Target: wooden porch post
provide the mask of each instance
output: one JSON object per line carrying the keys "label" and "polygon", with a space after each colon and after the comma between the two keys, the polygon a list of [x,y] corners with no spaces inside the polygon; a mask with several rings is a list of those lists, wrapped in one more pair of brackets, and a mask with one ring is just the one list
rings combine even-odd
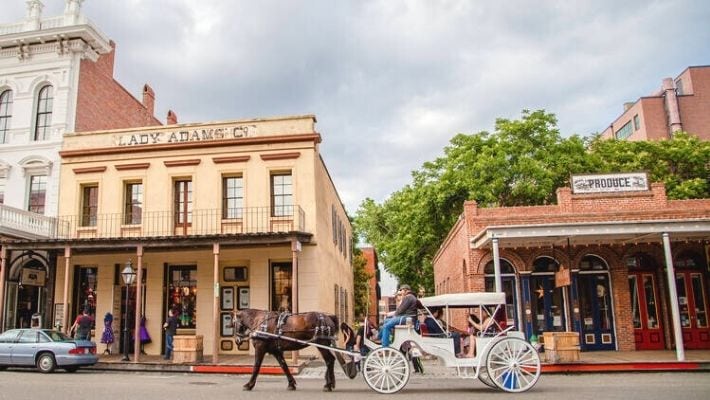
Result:
{"label": "wooden porch post", "polygon": [[214,261],[213,268],[213,284],[214,288],[213,305],[213,349],[212,362],[217,365],[219,358],[219,346],[218,344],[220,336],[220,316],[219,312],[220,306],[219,302],[220,298],[219,269],[219,261],[220,243],[213,243],[213,250]]}
{"label": "wooden porch post", "polygon": [[5,315],[4,310],[4,290],[5,286],[6,264],[7,250],[4,245],[0,250],[0,332],[3,331],[5,325],[4,324]]}
{"label": "wooden porch post", "polygon": [[[136,249],[137,263],[136,285],[135,283],[136,291],[135,322],[134,329],[134,357],[133,362],[135,363],[139,362],[140,351],[141,347],[140,332],[140,324],[142,316],[141,310],[142,298],[142,284],[143,270],[142,266],[143,246],[139,244]],[[125,295],[129,296],[129,289]]]}
{"label": "wooden porch post", "polygon": [[63,314],[62,318],[64,326],[63,331],[67,333],[72,324],[68,319],[69,313],[68,294],[69,286],[70,270],[71,248],[66,246],[64,250],[65,266],[64,282],[63,301]]}

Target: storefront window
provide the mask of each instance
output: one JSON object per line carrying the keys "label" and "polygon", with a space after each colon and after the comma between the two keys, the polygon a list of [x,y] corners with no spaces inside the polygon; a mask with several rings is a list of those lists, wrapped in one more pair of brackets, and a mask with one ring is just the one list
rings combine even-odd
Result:
{"label": "storefront window", "polygon": [[178,319],[180,328],[185,328],[192,329],[196,328],[196,318],[197,270],[197,266],[169,266],[169,279],[168,286],[169,290],[168,301],[168,309],[172,309]]}
{"label": "storefront window", "polygon": [[76,284],[75,297],[75,306],[73,318],[80,314],[81,314],[85,309],[95,322],[96,318],[97,284],[97,273],[98,269],[94,267],[81,267],[76,270],[75,280]]}
{"label": "storefront window", "polygon": [[279,263],[272,263],[271,286],[272,299],[271,304],[271,311],[292,311],[292,292],[291,288],[292,282],[292,267],[290,262],[281,262]]}

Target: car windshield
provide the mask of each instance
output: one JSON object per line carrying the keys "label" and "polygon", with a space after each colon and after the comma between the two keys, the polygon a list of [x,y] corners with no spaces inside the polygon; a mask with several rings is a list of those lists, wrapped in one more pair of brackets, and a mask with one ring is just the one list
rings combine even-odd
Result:
{"label": "car windshield", "polygon": [[73,340],[73,339],[61,332],[52,330],[48,330],[44,331],[46,335],[50,337],[52,341],[69,341]]}

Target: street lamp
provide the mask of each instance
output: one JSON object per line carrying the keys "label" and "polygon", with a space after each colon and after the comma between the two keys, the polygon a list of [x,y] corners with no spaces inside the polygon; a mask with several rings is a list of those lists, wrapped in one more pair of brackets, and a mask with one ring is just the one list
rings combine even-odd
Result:
{"label": "street lamp", "polygon": [[124,319],[123,339],[124,349],[124,355],[122,361],[130,361],[129,354],[129,341],[128,318],[129,296],[129,289],[135,280],[136,276],[136,272],[133,270],[131,261],[129,259],[126,263],[125,267],[122,271],[121,274],[123,281],[126,286],[125,300]]}

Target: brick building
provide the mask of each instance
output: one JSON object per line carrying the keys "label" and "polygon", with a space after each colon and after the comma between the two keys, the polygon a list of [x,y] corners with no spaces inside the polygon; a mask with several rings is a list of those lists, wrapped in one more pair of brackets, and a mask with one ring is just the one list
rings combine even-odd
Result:
{"label": "brick building", "polygon": [[657,140],[670,138],[674,132],[681,130],[691,133],[704,140],[710,140],[710,83],[710,66],[690,66],[674,79],[670,78],[663,79],[661,87],[658,91],[648,96],[641,97],[636,102],[624,104],[624,112],[603,131],[601,136],[608,139],[612,138],[637,141],[646,140]]}
{"label": "brick building", "polygon": [[[58,209],[61,158],[59,154],[66,133],[119,128],[160,125],[154,114],[155,93],[147,84],[142,89],[142,100],[135,99],[113,76],[115,44],[81,13],[81,0],[66,0],[63,15],[42,17],[43,2],[36,0],[29,0],[25,18],[19,22],[0,24],[0,237],[23,238],[27,239],[47,237],[56,231],[55,219]],[[29,325],[29,315],[38,313],[46,317],[52,310],[51,298],[53,293],[50,282],[54,274],[49,268],[54,262],[50,254],[40,251],[3,253],[3,267],[0,273],[0,305],[7,304],[0,330]],[[44,277],[40,280],[28,280],[24,278],[31,275]],[[171,123],[178,121],[171,111],[167,119]]]}
{"label": "brick building", "polygon": [[[573,177],[573,188],[558,188],[556,205],[525,207],[479,208],[475,202],[465,202],[463,213],[441,246],[434,259],[435,288],[436,294],[504,290],[507,300],[507,323],[520,328],[528,337],[552,331],[573,331],[579,333],[582,350],[672,349],[678,340],[682,340],[686,349],[710,348],[710,326],[708,322],[708,288],[709,282],[708,245],[710,241],[710,200],[667,200],[664,185],[657,183],[647,185],[644,173]],[[613,182],[631,182],[637,183],[633,188],[617,187]],[[604,189],[588,183],[610,182]],[[459,315],[456,324],[463,325],[463,316]]]}
{"label": "brick building", "polygon": [[362,247],[360,249],[366,260],[365,270],[367,274],[371,276],[371,277],[368,283],[369,287],[368,298],[368,316],[372,316],[374,318],[378,318],[378,306],[381,295],[381,289],[379,285],[380,277],[380,272],[378,266],[378,260],[377,253],[373,247]]}

